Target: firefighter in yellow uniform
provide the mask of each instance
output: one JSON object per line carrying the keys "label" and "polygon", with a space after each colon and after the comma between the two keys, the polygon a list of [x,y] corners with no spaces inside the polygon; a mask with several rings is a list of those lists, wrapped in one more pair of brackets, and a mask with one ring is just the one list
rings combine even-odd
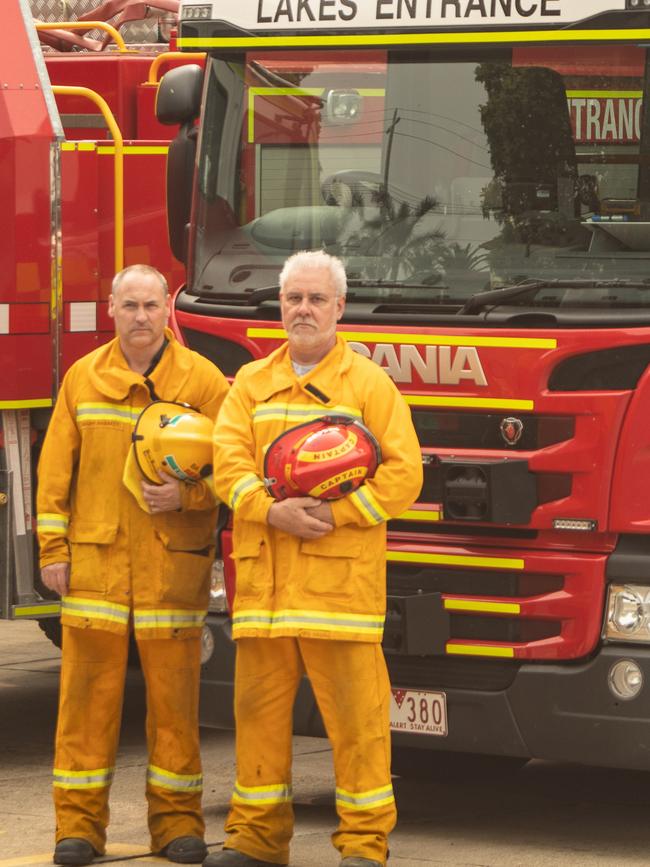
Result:
{"label": "firefighter in yellow uniform", "polygon": [[[385,613],[386,522],[410,506],[422,489],[422,457],[408,406],[388,376],[372,362],[354,352],[335,331],[345,304],[346,278],[342,263],[322,251],[299,253],[287,260],[280,278],[282,319],[289,341],[264,359],[242,367],[223,405],[215,431],[215,487],[234,512],[233,557],[236,563],[237,583],[232,618],[233,637],[237,640],[235,699],[237,776],[226,826],[227,837],[223,851],[208,856],[203,867],[248,867],[287,864],[293,825],[291,777],[292,706],[301,675],[308,674],[333,748],[339,827],[332,837],[344,867],[378,867],[387,861],[387,838],[397,819],[390,773],[389,682],[381,645]],[[380,444],[383,459],[374,476],[353,492],[329,502],[307,496],[274,501],[263,484],[264,452],[277,436],[304,421],[339,414],[361,419]]]}
{"label": "firefighter in yellow uniform", "polygon": [[105,850],[109,790],[115,766],[130,630],[135,633],[147,690],[147,734],[149,754],[146,788],[152,849],[178,863],[200,863],[206,854],[201,803],[202,782],[198,734],[198,694],[201,630],[207,608],[216,519],[216,500],[210,478],[191,485],[166,475],[156,484],[142,481],[142,508],[121,480],[135,423],[144,407],[156,399],[187,403],[214,420],[228,389],[227,381],[210,361],[180,345],[166,326],[171,306],[164,276],[151,267],[136,265],[116,274],[108,306],[116,328],[116,338],[75,362],[64,378],[45,440],[39,464],[38,514],[41,572],[44,584],[62,596],[63,651],[54,776],[56,823],[55,864],[88,864]]}

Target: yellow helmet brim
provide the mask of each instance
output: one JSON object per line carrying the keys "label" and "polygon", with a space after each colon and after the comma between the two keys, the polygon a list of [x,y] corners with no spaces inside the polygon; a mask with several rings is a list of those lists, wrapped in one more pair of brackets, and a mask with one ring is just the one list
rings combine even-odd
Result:
{"label": "yellow helmet brim", "polygon": [[123,483],[135,498],[139,506],[150,515],[150,510],[144,499],[141,483],[144,478],[138,466],[134,450],[133,444],[129,450],[127,458],[125,462],[122,479]]}

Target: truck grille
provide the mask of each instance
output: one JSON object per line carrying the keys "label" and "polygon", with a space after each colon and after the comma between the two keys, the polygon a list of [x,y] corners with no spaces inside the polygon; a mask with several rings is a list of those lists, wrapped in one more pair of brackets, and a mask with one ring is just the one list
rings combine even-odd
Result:
{"label": "truck grille", "polygon": [[604,596],[606,555],[532,550],[519,551],[440,545],[405,543],[392,540],[387,555],[387,612],[384,639],[384,650],[408,657],[419,656],[427,659],[416,664],[426,667],[435,658],[460,656],[507,660],[541,659],[552,660],[581,658],[591,653],[599,640]]}
{"label": "truck grille", "polygon": [[414,408],[412,415],[415,428],[422,447],[428,448],[479,449],[502,450],[506,445],[509,451],[527,451],[541,448],[571,439],[574,435],[575,427],[575,419],[569,416],[522,415],[523,426],[521,438],[512,445],[506,443],[501,432],[501,425],[504,419],[504,414],[471,412],[435,411]]}

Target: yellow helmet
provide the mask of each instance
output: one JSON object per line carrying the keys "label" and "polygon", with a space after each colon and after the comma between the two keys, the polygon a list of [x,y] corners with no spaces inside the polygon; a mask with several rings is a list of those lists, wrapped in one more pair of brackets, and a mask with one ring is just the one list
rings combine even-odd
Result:
{"label": "yellow helmet", "polygon": [[212,473],[212,433],[214,425],[212,420],[186,404],[156,400],[143,409],[136,423],[132,437],[135,460],[140,471],[147,481],[160,485],[159,473],[164,473],[185,482],[198,482]]}
{"label": "yellow helmet", "polygon": [[155,401],[144,408],[138,418],[132,437],[132,443],[123,472],[123,482],[136,499],[141,508],[148,512],[149,508],[144,499],[141,484],[142,480],[161,485],[160,472],[189,483],[198,481],[212,474],[212,432],[214,424],[212,420],[186,404],[163,401]]}
{"label": "yellow helmet", "polygon": [[122,481],[137,500],[139,506],[147,512],[149,508],[145,502],[140,484],[143,480],[155,485],[162,484],[158,471],[181,481],[190,483],[197,482],[212,474],[212,435],[213,421],[187,404],[157,399],[144,408],[138,417],[132,436],[132,444],[124,466]]}

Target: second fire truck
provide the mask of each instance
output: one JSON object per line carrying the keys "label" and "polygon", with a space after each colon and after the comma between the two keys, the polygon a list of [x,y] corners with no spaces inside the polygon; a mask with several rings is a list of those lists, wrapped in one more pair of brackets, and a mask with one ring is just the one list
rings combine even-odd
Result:
{"label": "second fire truck", "polygon": [[56,0],[10,0],[2,5],[4,46],[0,64],[0,188],[2,192],[0,302],[0,620],[38,619],[47,634],[59,642],[58,600],[50,597],[39,582],[34,509],[35,470],[42,439],[61,378],[73,361],[112,337],[114,326],[107,313],[112,276],[125,265],[141,262],[157,265],[173,287],[181,282],[184,270],[169,248],[165,201],[165,176],[168,145],[176,129],[158,123],[153,109],[160,75],[173,65],[202,62],[201,56],[178,56],[169,46],[169,1],[158,7],[159,16],[118,29],[100,17],[105,8],[117,26],[138,11],[124,0],[101,4],[96,0],[78,0],[74,9],[89,20],[60,21],[62,4]]}

